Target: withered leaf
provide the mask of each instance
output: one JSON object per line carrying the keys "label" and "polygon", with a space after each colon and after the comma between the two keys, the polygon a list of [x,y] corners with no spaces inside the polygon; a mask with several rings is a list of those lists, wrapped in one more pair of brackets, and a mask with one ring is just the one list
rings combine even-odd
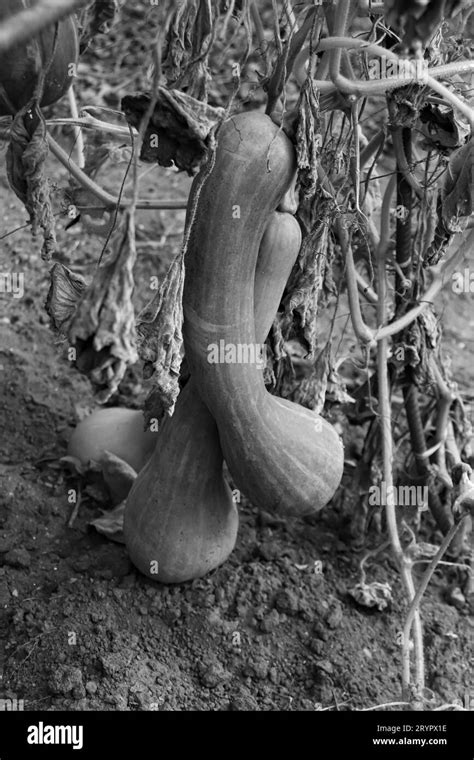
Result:
{"label": "withered leaf", "polygon": [[319,110],[319,96],[316,90],[312,79],[308,77],[303,84],[298,105],[298,121],[296,135],[296,143],[297,163],[299,174],[298,176],[304,198],[311,198],[315,194],[317,179],[317,168],[320,152],[321,142]]}
{"label": "withered leaf", "polygon": [[73,272],[64,265],[56,261],[50,272],[50,286],[45,304],[45,308],[47,313],[51,319],[52,325],[60,334],[66,335],[72,317],[79,301],[83,293],[87,286],[85,279],[80,275]]}
{"label": "withered leaf", "polygon": [[433,240],[428,248],[424,261],[424,266],[432,266],[438,263],[445,253],[453,235],[465,227],[466,217],[473,213],[472,169],[474,160],[473,151],[473,142],[472,138],[465,145],[452,153],[445,174],[442,188],[438,195],[437,208],[437,215],[438,219],[434,233]]}
{"label": "withered leaf", "polygon": [[434,104],[428,103],[420,110],[420,118],[423,132],[428,138],[428,147],[432,149],[432,144],[434,143],[442,148],[452,150],[463,146],[470,131],[469,124],[458,116],[451,105],[445,104]]}
{"label": "withered leaf", "polygon": [[203,101],[207,101],[208,89],[210,78],[208,59],[214,34],[215,13],[213,4],[211,0],[186,0],[178,5],[168,28],[167,47],[163,62],[163,68],[171,85],[180,89],[186,88],[189,94]]}
{"label": "withered leaf", "polygon": [[95,35],[101,33],[108,33],[118,17],[120,6],[119,0],[93,0],[93,2],[88,4],[84,10],[80,13],[80,55],[86,50]]}
{"label": "withered leaf", "polygon": [[111,510],[106,511],[102,510],[102,516],[91,521],[89,524],[94,527],[97,531],[111,540],[123,544],[125,543],[123,532],[123,526],[126,503],[124,500],[123,502]]}
{"label": "withered leaf", "polygon": [[[190,175],[195,174],[206,161],[208,153],[208,139],[211,132],[223,118],[225,113],[224,109],[209,106],[186,93],[159,86],[157,96],[157,102],[146,131],[140,157],[142,161],[157,162],[162,166],[170,166],[174,163],[178,169],[186,171]],[[138,129],[141,121],[150,104],[150,95],[142,94],[135,96],[127,96],[122,99],[122,109],[130,125]]]}
{"label": "withered leaf", "polygon": [[10,140],[6,156],[6,165],[9,184],[17,196],[21,200],[29,214],[33,237],[37,235],[41,228],[43,235],[42,258],[49,261],[56,248],[55,224],[50,197],[49,184],[44,172],[45,163],[48,153],[47,133],[45,121],[40,111],[35,107],[30,110],[25,107],[16,114],[11,125]]}
{"label": "withered leaf", "polygon": [[291,338],[291,329],[295,329],[296,335],[306,343],[310,356],[314,353],[317,343],[317,336],[316,323],[319,297],[322,290],[331,256],[331,249],[329,237],[329,226],[325,220],[317,225],[304,237],[296,265],[291,275],[287,288],[287,294],[283,301],[284,310],[281,318],[281,327],[284,338]]}
{"label": "withered leaf", "polygon": [[98,268],[91,284],[84,292],[69,325],[68,336],[70,345],[75,347],[77,353],[75,365],[80,371],[87,375],[96,389],[99,401],[103,403],[115,392],[128,367],[137,361],[135,324],[132,294],[134,285],[133,271],[136,255],[132,217],[127,214],[122,225],[117,231],[112,245],[114,252],[112,260]]}
{"label": "withered leaf", "polygon": [[348,590],[349,594],[359,605],[370,608],[376,607],[380,611],[386,609],[392,600],[392,591],[391,587],[388,583],[374,582],[368,584],[362,583],[358,584],[353,588]]}
{"label": "withered leaf", "polygon": [[179,392],[179,375],[182,358],[182,332],[183,316],[182,301],[185,271],[184,266],[184,253],[182,250],[173,261],[158,291],[153,299],[138,316],[137,323],[138,349],[140,357],[145,363],[144,373],[149,377],[153,376],[153,388],[145,405],[145,417],[148,423],[153,417],[160,421],[165,413],[172,415]]}
{"label": "withered leaf", "polygon": [[473,161],[474,157],[473,150],[474,143],[472,139],[452,154],[449,161],[444,181],[442,195],[442,211],[443,219],[448,228],[452,229],[460,217],[467,216],[473,212],[473,193],[472,189]]}

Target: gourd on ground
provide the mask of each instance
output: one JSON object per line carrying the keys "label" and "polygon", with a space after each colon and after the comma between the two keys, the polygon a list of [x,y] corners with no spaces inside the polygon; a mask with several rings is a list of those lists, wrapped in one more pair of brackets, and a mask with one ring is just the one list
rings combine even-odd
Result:
{"label": "gourd on ground", "polygon": [[[234,547],[238,528],[238,513],[229,487],[223,476],[223,456],[215,420],[200,397],[195,380],[192,376],[178,397],[173,417],[165,419],[159,433],[154,453],[136,480],[128,497],[125,511],[124,534],[129,555],[136,566],[152,579],[167,583],[177,583],[199,577],[214,569],[228,558]],[[258,339],[263,343],[268,333],[301,243],[301,232],[298,223],[291,214],[275,212],[270,218],[266,233],[260,247],[259,264],[255,276],[255,319]]]}

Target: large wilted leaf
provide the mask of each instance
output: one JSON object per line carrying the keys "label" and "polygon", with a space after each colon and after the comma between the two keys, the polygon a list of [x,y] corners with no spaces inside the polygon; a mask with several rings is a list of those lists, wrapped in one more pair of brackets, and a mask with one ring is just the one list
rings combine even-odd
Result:
{"label": "large wilted leaf", "polygon": [[287,293],[283,301],[283,313],[280,319],[282,334],[285,339],[292,337],[292,332],[306,344],[309,354],[313,356],[317,343],[317,328],[316,324],[319,299],[332,259],[332,250],[329,234],[329,227],[327,221],[322,221],[304,237],[296,265],[293,270],[287,288]]}
{"label": "large wilted leaf", "polygon": [[422,126],[422,132],[427,136],[426,147],[431,149],[434,143],[443,149],[453,150],[464,145],[466,139],[470,132],[470,128],[468,122],[459,116],[450,104],[436,104],[428,103],[420,110],[420,119]]}
{"label": "large wilted leaf", "polygon": [[[156,161],[162,166],[170,166],[174,163],[178,169],[187,171],[191,175],[196,173],[207,158],[208,138],[211,132],[224,117],[225,112],[223,108],[216,108],[205,104],[185,93],[160,87],[157,96],[157,102],[146,131],[140,157],[142,161],[152,162]],[[141,121],[149,106],[151,98],[148,94],[134,96],[125,96],[122,101],[122,109],[130,125],[138,129]]]}
{"label": "large wilted leaf", "polygon": [[465,228],[465,218],[473,213],[473,193],[472,186],[474,159],[473,150],[473,138],[462,147],[452,153],[446,171],[442,188],[438,195],[437,212],[438,219],[433,240],[427,252],[424,263],[425,267],[437,264],[444,254],[453,234]]}
{"label": "large wilted leaf", "polygon": [[111,261],[97,269],[91,284],[84,293],[70,322],[68,333],[69,344],[77,350],[75,364],[78,369],[89,377],[96,390],[100,402],[106,402],[116,390],[125,373],[127,367],[137,361],[136,340],[132,294],[134,285],[133,270],[136,254],[132,219],[128,214],[117,233],[113,245],[114,255]]}
{"label": "large wilted leaf", "polygon": [[459,217],[468,216],[473,212],[473,192],[472,185],[473,177],[474,143],[472,139],[451,155],[444,180],[442,194],[442,211],[443,219],[448,228],[454,228],[458,222]]}
{"label": "large wilted leaf", "polygon": [[165,414],[172,414],[179,391],[178,381],[182,357],[181,351],[183,342],[182,333],[183,316],[182,301],[185,271],[184,266],[184,253],[180,252],[173,262],[154,299],[146,306],[137,319],[138,348],[140,357],[145,363],[144,374],[149,377],[153,376],[153,388],[145,403],[144,413],[147,421],[154,419],[161,420]]}
{"label": "large wilted leaf", "polygon": [[163,67],[166,73],[169,84],[180,89],[186,88],[189,94],[203,101],[207,101],[207,94],[210,77],[208,65],[208,60],[214,33],[215,16],[212,0],[181,0],[170,23],[167,38],[167,47],[163,62]]}
{"label": "large wilted leaf", "polygon": [[56,242],[54,218],[51,205],[48,181],[44,173],[45,162],[48,154],[48,145],[46,137],[46,125],[41,113],[34,108],[31,112],[24,108],[14,117],[10,132],[10,141],[7,152],[6,159],[7,174],[10,186],[29,212],[33,236],[37,235],[39,230],[43,230],[43,238],[42,257],[46,260],[50,259],[56,248]]}

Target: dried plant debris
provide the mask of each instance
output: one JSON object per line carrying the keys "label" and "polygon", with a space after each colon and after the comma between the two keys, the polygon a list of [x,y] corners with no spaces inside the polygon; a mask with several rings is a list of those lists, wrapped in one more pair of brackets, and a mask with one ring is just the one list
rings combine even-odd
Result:
{"label": "dried plant debris", "polygon": [[50,286],[45,305],[46,311],[50,318],[53,328],[58,331],[61,335],[66,336],[73,315],[79,301],[87,286],[85,279],[80,275],[73,272],[64,265],[56,261],[50,272]]}
{"label": "dried plant debris", "polygon": [[472,139],[462,147],[452,153],[446,171],[442,187],[438,195],[437,214],[438,219],[433,240],[428,250],[424,262],[425,266],[431,266],[437,264],[443,256],[451,239],[452,235],[464,229],[467,217],[473,213],[472,169],[474,160],[473,149],[474,144]]}
{"label": "dried plant debris", "polygon": [[452,154],[449,161],[442,188],[442,211],[443,219],[448,228],[458,231],[459,218],[467,216],[473,213],[472,171],[474,155],[473,147],[474,143],[472,139]]}
{"label": "dried plant debris", "polygon": [[428,103],[420,110],[420,120],[422,127],[422,132],[427,138],[421,141],[421,145],[427,149],[432,149],[434,144],[439,149],[446,151],[450,151],[464,146],[467,139],[470,133],[470,127],[467,121],[460,117],[450,104],[436,104]]}
{"label": "dried plant debris", "polygon": [[392,592],[391,587],[388,583],[374,582],[368,584],[364,583],[357,584],[356,586],[348,590],[348,594],[361,606],[372,608],[377,608],[380,612],[388,607],[392,600]]}
{"label": "dried plant debris", "polygon": [[41,228],[43,234],[42,258],[49,261],[56,248],[55,223],[51,204],[49,183],[44,173],[45,162],[48,154],[47,131],[44,119],[38,109],[29,110],[26,106],[16,114],[13,120],[10,131],[10,140],[6,156],[6,164],[8,180],[12,189],[24,205],[29,214],[33,236],[37,235]]}
{"label": "dried plant debris", "polygon": [[134,285],[133,270],[136,254],[131,218],[127,214],[122,225],[116,234],[113,246],[115,253],[112,260],[98,268],[91,284],[82,295],[68,328],[68,338],[70,346],[76,350],[75,367],[89,377],[96,390],[99,401],[104,404],[116,390],[128,366],[135,363],[138,359],[136,348],[135,317],[131,298]]}
{"label": "dried plant debris", "polygon": [[[195,174],[205,162],[208,156],[208,139],[212,130],[224,119],[225,109],[208,106],[186,93],[158,87],[157,102],[146,131],[140,157],[142,161],[155,162],[167,167],[173,165],[191,175]],[[149,94],[123,97],[122,109],[130,125],[138,129],[141,121],[147,111],[151,98]]]}
{"label": "dried plant debris", "polygon": [[80,42],[80,55],[88,48],[93,38],[98,34],[107,34],[115,23],[118,17],[120,6],[119,0],[95,0],[82,10],[79,16]]}
{"label": "dried plant debris", "polygon": [[172,415],[179,392],[179,376],[182,357],[182,347],[183,341],[182,332],[183,316],[182,301],[185,271],[184,266],[184,253],[180,252],[175,259],[154,298],[140,314],[137,320],[138,347],[140,358],[145,362],[144,373],[145,377],[153,377],[153,388],[146,401],[144,411],[147,423],[155,419],[159,421],[167,414]]}
{"label": "dried plant debris", "polygon": [[317,173],[321,144],[319,109],[319,96],[315,89],[312,78],[308,77],[303,84],[298,105],[298,121],[296,133],[296,148],[300,187],[304,198],[312,198],[316,192]]}
{"label": "dried plant debris", "polygon": [[163,62],[163,67],[169,84],[174,87],[187,90],[188,94],[201,100],[207,101],[208,87],[211,80],[208,63],[208,58],[212,45],[216,20],[215,6],[211,0],[187,0],[180,2],[170,22],[166,41],[167,45]]}
{"label": "dried plant debris", "polygon": [[124,501],[112,510],[102,510],[102,516],[91,521],[88,523],[100,533],[109,539],[121,544],[125,544],[125,541],[123,533],[123,527],[126,502]]}
{"label": "dried plant debris", "polygon": [[421,314],[402,332],[393,348],[392,355],[394,363],[400,362],[402,366],[411,368],[410,377],[415,384],[423,390],[431,387],[433,380],[431,365],[431,359],[439,350],[442,332],[440,320],[433,306],[430,306]]}
{"label": "dried plant debris", "polygon": [[324,219],[318,224],[304,237],[297,262],[292,272],[283,301],[283,311],[279,318],[281,330],[285,340],[295,337],[299,338],[306,347],[310,356],[314,355],[317,344],[317,313],[320,297],[324,287],[326,291],[332,288],[330,270],[333,257],[333,247],[329,232],[329,223]]}

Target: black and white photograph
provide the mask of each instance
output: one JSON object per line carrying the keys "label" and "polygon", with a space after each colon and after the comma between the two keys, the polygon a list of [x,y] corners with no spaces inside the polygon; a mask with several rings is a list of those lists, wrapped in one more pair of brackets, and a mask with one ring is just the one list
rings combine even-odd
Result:
{"label": "black and white photograph", "polygon": [[194,746],[203,712],[239,739],[260,713],[267,717],[253,728],[278,746],[281,732],[339,751],[381,757],[473,759],[474,668],[474,3],[465,0],[0,0],[0,760],[57,756],[101,757],[127,749],[137,754],[160,733]]}

